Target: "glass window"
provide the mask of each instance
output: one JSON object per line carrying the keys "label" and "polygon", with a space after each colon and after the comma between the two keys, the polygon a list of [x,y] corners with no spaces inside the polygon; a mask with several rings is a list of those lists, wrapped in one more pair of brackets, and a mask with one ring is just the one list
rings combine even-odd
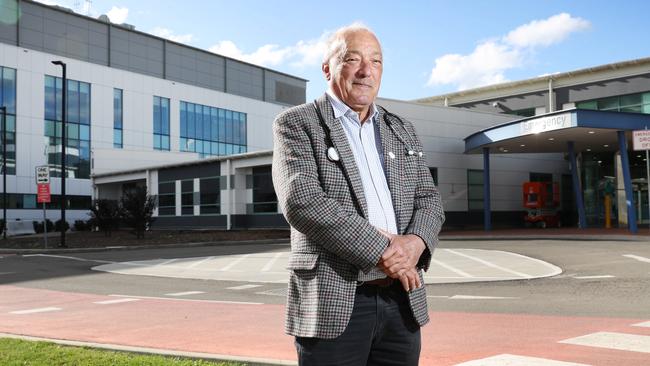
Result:
{"label": "glass window", "polygon": [[483,210],[483,170],[468,170],[467,174],[468,194],[468,208],[470,211],[479,210]]}
{"label": "glass window", "polygon": [[153,103],[153,133],[154,131],[153,146],[155,150],[170,150],[169,137],[170,132],[169,123],[169,98],[154,96]]}
{"label": "glass window", "polygon": [[[246,132],[246,114],[244,113],[181,101],[180,104],[180,133],[181,151],[187,151],[196,152],[202,155],[218,155],[231,154],[246,151],[246,140],[245,136]],[[220,148],[218,143],[227,141],[231,143],[229,147],[224,146]],[[231,144],[235,144],[243,146],[234,146]]]}
{"label": "glass window", "polygon": [[[4,116],[0,115],[0,134],[2,131],[2,117],[6,118],[5,122],[7,131],[7,150],[6,154],[7,164],[6,170],[7,174],[15,175],[16,167],[16,145],[15,134],[16,128],[15,124],[16,118],[16,70],[10,68],[0,67],[0,105],[6,107],[6,112]],[[2,161],[1,146],[2,142],[0,138],[0,170]]]}
{"label": "glass window", "polygon": [[253,187],[253,206],[252,213],[277,213],[277,197],[273,188],[271,172],[271,166],[264,166],[262,167],[254,167],[252,179]]}
{"label": "glass window", "polygon": [[175,198],[175,188],[176,186],[174,180],[169,182],[160,182],[158,190],[159,190],[158,198],[159,216],[175,216],[175,207],[176,203]]}
{"label": "glass window", "polygon": [[212,177],[210,178],[204,178],[200,179],[200,215],[209,214],[220,214],[220,177]]}
{"label": "glass window", "polygon": [[115,148],[123,148],[123,91],[120,89],[114,89],[113,107],[114,121],[114,136],[113,143]]}
{"label": "glass window", "polygon": [[193,180],[182,180],[181,183],[181,215],[194,215],[194,199],[193,184],[194,184]]}
{"label": "glass window", "polygon": [[[66,147],[66,176],[77,178],[88,179],[90,175],[90,142],[91,138],[90,125],[90,84],[74,80],[67,80]],[[62,126],[62,99],[63,87],[61,78],[45,76],[45,90],[44,100],[45,110],[44,133],[50,146],[47,148],[48,154],[48,162],[53,177],[61,177],[60,165]]]}

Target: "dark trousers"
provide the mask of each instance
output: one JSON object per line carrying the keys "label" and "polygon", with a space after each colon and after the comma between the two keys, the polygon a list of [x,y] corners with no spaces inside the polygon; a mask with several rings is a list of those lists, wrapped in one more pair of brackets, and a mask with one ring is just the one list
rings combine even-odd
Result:
{"label": "dark trousers", "polygon": [[388,287],[382,287],[370,285],[362,285],[357,288],[354,307],[349,324],[343,333],[335,339],[326,339],[297,337],[295,342],[300,366],[389,366],[418,366],[421,345],[420,330],[419,326],[415,321],[408,304],[407,296],[400,283],[397,282]]}

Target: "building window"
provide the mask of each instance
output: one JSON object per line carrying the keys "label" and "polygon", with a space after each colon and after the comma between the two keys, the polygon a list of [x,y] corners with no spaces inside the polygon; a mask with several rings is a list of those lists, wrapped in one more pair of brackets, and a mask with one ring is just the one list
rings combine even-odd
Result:
{"label": "building window", "polygon": [[212,177],[208,178],[200,178],[200,215],[213,214],[220,214],[220,177]]}
{"label": "building window", "polygon": [[181,215],[194,215],[194,183],[193,179],[191,180],[185,180],[181,181]]}
{"label": "building window", "polygon": [[203,156],[212,155],[225,155],[243,153],[247,151],[246,131],[247,127],[247,115],[244,113],[191,103],[180,101],[180,150],[199,153]]}
{"label": "building window", "polygon": [[169,98],[154,96],[153,117],[153,132],[154,130],[153,145],[155,150],[170,150],[170,123]]}
{"label": "building window", "polygon": [[[16,70],[11,68],[0,67],[0,106],[6,107],[6,134],[7,144],[6,151],[7,155],[6,158],[7,162],[6,173],[10,175],[15,175],[16,169],[16,88]],[[2,163],[2,134],[4,133],[2,123],[2,116],[0,116],[0,166]]]}
{"label": "building window", "polygon": [[123,90],[115,88],[114,90],[113,101],[114,123],[114,135],[113,144],[115,148],[123,148]]}
{"label": "building window", "polygon": [[580,109],[586,109],[610,111],[623,112],[630,112],[650,114],[650,92],[644,92],[646,93],[641,93],[626,95],[605,98],[594,100],[580,102],[576,103],[576,107]]}
{"label": "building window", "polygon": [[438,184],[438,171],[436,167],[430,167],[429,169],[430,175],[431,175],[435,185],[437,186]]}
{"label": "building window", "polygon": [[553,175],[550,173],[540,173],[530,172],[529,175],[529,181],[532,182],[544,182],[551,183],[553,180]]}
{"label": "building window", "polygon": [[273,188],[271,170],[271,166],[265,166],[263,167],[254,167],[251,181],[251,185],[253,196],[253,203],[248,205],[247,210],[248,214],[266,213],[277,213],[277,197]]}
{"label": "building window", "polygon": [[484,200],[483,189],[484,185],[483,174],[483,170],[468,170],[467,173],[468,195],[468,210],[471,211],[483,210],[484,206]]}
{"label": "building window", "polygon": [[[7,209],[35,209],[42,208],[42,204],[38,204],[36,194],[8,193],[7,196]],[[65,208],[73,210],[89,210],[91,206],[91,196],[70,195],[66,195],[67,204]],[[60,209],[61,195],[51,195],[51,202],[46,204],[46,209]],[[3,205],[2,195],[0,195],[0,205]]]}
{"label": "building window", "polygon": [[[67,80],[67,107],[66,130],[66,177],[88,179],[90,175],[91,122],[90,104],[91,92],[89,83],[72,80]],[[61,103],[63,86],[61,77],[45,76],[45,133],[51,177],[61,177],[60,165],[61,161],[62,113]]]}
{"label": "building window", "polygon": [[176,191],[176,186],[174,181],[170,181],[166,182],[160,182],[158,187],[158,216],[175,216],[176,198],[175,199]]}

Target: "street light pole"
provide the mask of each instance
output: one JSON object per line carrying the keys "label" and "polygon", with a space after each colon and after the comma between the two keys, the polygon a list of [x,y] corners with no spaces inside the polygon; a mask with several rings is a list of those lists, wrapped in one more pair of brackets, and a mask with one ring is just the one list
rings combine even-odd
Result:
{"label": "street light pole", "polygon": [[0,110],[2,111],[2,134],[3,132],[2,141],[3,165],[2,164],[3,178],[3,220],[2,233],[3,239],[6,239],[7,219],[7,187],[6,178],[7,170],[6,145],[7,143],[6,138],[7,134],[6,127],[6,106],[0,106]]}
{"label": "street light pole", "polygon": [[65,214],[66,210],[66,187],[65,183],[66,173],[66,129],[67,107],[66,101],[67,89],[67,82],[66,65],[63,61],[58,60],[51,63],[62,67],[62,78],[63,84],[62,89],[62,121],[61,144],[62,148],[61,153],[61,195],[60,199],[61,209],[61,238],[59,247],[67,247],[65,240],[66,218]]}

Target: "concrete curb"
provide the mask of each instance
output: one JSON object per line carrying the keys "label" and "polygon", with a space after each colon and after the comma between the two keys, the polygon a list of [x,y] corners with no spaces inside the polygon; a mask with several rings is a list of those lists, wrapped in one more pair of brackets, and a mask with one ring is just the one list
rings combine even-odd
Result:
{"label": "concrete curb", "polygon": [[195,352],[190,352],[131,346],[69,340],[28,336],[6,333],[0,333],[0,338],[8,338],[25,340],[30,341],[44,341],[62,345],[93,348],[107,350],[127,352],[149,355],[153,355],[170,356],[219,362],[220,361],[243,362],[250,366],[290,366],[297,365],[297,361],[249,357],[215,354]]}
{"label": "concrete curb", "polygon": [[180,248],[189,247],[216,246],[241,245],[270,244],[285,244],[289,245],[289,239],[262,239],[258,240],[231,241],[207,242],[198,242],[186,243],[164,244],[142,245],[130,246],[118,246],[79,248],[65,248],[31,249],[0,248],[0,254],[33,254],[40,253],[51,254],[74,253],[100,252],[109,251],[135,250],[150,249]]}

